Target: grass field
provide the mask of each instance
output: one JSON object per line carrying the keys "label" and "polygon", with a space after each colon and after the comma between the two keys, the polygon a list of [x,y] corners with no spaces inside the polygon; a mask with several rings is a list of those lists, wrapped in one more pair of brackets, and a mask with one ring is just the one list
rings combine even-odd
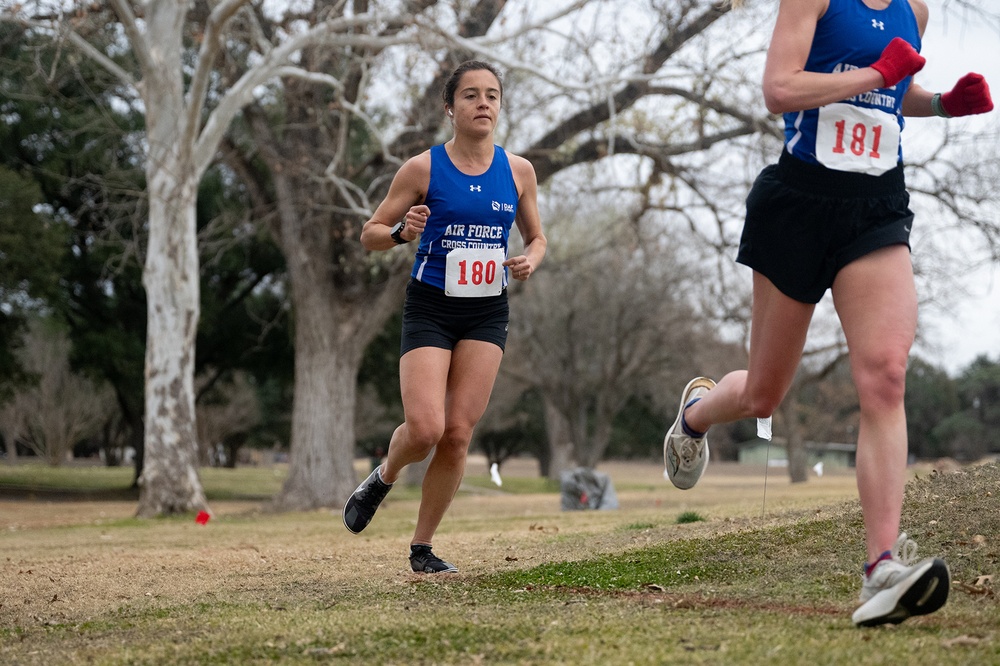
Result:
{"label": "grass field", "polygon": [[[136,520],[128,470],[0,465],[0,664],[263,664],[270,663],[419,664],[1000,664],[1000,607],[993,582],[1000,560],[1000,467],[991,464],[944,473],[913,469],[902,525],[925,553],[947,558],[954,581],[948,605],[938,613],[893,626],[860,630],[849,622],[860,584],[863,541],[852,473],[835,470],[804,484],[790,485],[784,470],[770,470],[765,486],[763,471],[713,463],[696,489],[680,492],[663,480],[656,464],[609,464],[600,467],[612,476],[621,506],[614,511],[560,512],[557,489],[538,478],[530,460],[505,465],[503,489],[491,484],[482,459],[472,459],[463,487],[435,539],[435,551],[459,567],[460,574],[431,577],[409,573],[405,554],[415,521],[418,494],[414,489],[394,488],[372,525],[359,537],[345,531],[338,510],[278,515],[265,511],[266,499],[281,486],[284,468],[206,469],[201,473],[214,515],[207,525],[197,525],[192,516],[153,520]],[[704,519],[679,523],[682,515]]]}

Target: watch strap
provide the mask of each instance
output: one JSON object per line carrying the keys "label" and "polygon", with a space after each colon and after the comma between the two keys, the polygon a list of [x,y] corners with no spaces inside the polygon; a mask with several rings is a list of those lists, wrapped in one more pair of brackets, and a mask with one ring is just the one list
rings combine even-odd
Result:
{"label": "watch strap", "polygon": [[400,235],[405,227],[405,219],[395,224],[391,231],[390,235],[393,241],[397,244],[404,244],[410,242],[405,239]]}

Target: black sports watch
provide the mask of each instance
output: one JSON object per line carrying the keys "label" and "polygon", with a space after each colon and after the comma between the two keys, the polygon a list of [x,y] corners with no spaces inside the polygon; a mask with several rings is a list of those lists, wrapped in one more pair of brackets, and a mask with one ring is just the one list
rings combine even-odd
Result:
{"label": "black sports watch", "polygon": [[405,219],[397,223],[391,230],[390,235],[393,241],[397,244],[404,244],[410,241],[402,238],[401,234],[406,225]]}

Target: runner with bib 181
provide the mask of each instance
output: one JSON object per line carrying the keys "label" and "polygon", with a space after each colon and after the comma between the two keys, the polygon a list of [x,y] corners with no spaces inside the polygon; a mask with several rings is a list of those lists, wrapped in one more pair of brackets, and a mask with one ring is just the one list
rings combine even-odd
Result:
{"label": "runner with bib 181", "polygon": [[867,558],[863,568],[860,604],[851,617],[859,627],[900,622],[911,616],[931,613],[946,603],[950,582],[949,568],[941,558],[914,559],[915,545],[900,529],[907,460],[907,436],[904,397],[907,361],[916,326],[918,308],[908,242],[914,218],[905,184],[901,138],[904,116],[961,116],[988,112],[994,107],[984,77],[973,73],[962,76],[948,93],[932,93],[911,81],[926,61],[919,53],[929,13],[923,0],[781,0],[765,66],[762,91],[769,112],[783,114],[785,140],[780,159],[760,173],[750,192],[737,261],[752,268],[753,297],[748,368],[726,374],[717,384],[708,378],[693,378],[682,392],[677,416],[663,443],[667,476],[682,490],[694,486],[710,458],[706,434],[711,425],[751,417],[768,418],[784,398],[798,367],[815,306],[829,289],[844,333],[860,408],[855,472],[864,521]]}

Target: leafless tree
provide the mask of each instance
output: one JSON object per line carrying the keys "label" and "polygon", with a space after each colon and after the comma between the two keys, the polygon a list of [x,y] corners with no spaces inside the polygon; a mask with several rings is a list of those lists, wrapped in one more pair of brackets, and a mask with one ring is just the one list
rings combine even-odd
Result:
{"label": "leafless tree", "polygon": [[23,347],[24,365],[38,380],[31,386],[20,390],[4,408],[3,418],[13,427],[5,435],[13,440],[20,439],[50,465],[56,466],[64,463],[78,441],[95,433],[111,414],[109,406],[115,404],[109,387],[96,385],[91,379],[72,373],[69,363],[70,344],[64,333],[47,329],[35,322],[30,328]]}
{"label": "leafless tree", "polygon": [[[549,475],[557,479],[559,472],[572,466],[594,467],[601,460],[610,441],[613,420],[631,397],[659,394],[665,386],[679,386],[697,367],[696,363],[714,343],[712,332],[700,330],[690,294],[695,283],[678,258],[683,250],[662,240],[642,238],[626,214],[579,197],[574,218],[560,219],[550,216],[553,238],[558,239],[543,268],[512,299],[510,343],[503,375],[514,378],[521,387],[534,387],[543,398],[551,455]],[[595,229],[598,233],[573,233],[585,228]]]}
{"label": "leafless tree", "polygon": [[16,462],[18,456],[17,449],[17,442],[21,439],[24,428],[23,418],[24,412],[16,402],[16,395],[13,399],[5,401],[0,407],[0,436],[4,441],[6,454],[4,460],[8,465]]}
{"label": "leafless tree", "polygon": [[247,374],[241,372],[234,375],[231,380],[214,383],[209,394],[199,401],[197,409],[197,422],[200,458],[202,464],[219,464],[220,460],[219,451],[225,452],[224,465],[230,467],[235,466],[236,457],[239,449],[248,437],[250,430],[260,422],[260,408],[256,390]]}

